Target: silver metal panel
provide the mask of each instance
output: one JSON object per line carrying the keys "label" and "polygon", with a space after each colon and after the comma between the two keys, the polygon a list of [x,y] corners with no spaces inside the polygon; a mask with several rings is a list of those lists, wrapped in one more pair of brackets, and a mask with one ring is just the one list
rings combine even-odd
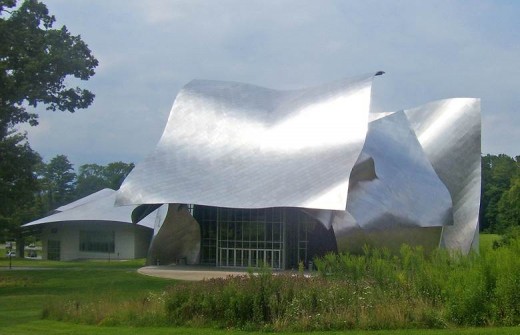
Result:
{"label": "silver metal panel", "polygon": [[344,210],[346,204],[350,172],[359,155],[366,135],[372,76],[341,81],[315,88],[292,91],[278,91],[240,83],[209,81],[193,81],[184,87],[178,95],[173,106],[164,132],[154,152],[144,161],[138,164],[126,179],[120,189],[117,200],[117,205],[167,203],[188,203],[237,208],[292,207]]}
{"label": "silver metal panel", "polygon": [[480,100],[473,98],[456,98],[433,102],[414,109],[406,110],[405,112],[424,150],[435,170],[450,192],[453,203],[454,225],[443,229],[441,245],[451,249],[459,249],[465,253],[469,252],[470,248],[479,244],[474,241],[478,227],[481,181],[481,129]]}
{"label": "silver metal panel", "polygon": [[428,227],[450,225],[453,221],[451,196],[446,187],[439,178],[424,153],[403,112],[397,112],[370,123],[364,147],[361,153],[373,159],[376,177],[370,180],[365,179],[357,180],[352,177],[346,210],[354,217],[360,227],[366,229],[386,227],[390,229],[397,224],[415,227]]}
{"label": "silver metal panel", "polygon": [[118,205],[176,203],[186,203],[235,208],[299,207],[320,221],[327,228],[334,227],[339,250],[349,250],[370,241],[380,245],[421,244],[427,247],[443,246],[467,251],[475,246],[480,196],[480,107],[478,99],[451,99],[431,103],[415,109],[392,113],[368,114],[372,75],[352,80],[345,80],[316,88],[293,91],[278,91],[245,84],[213,81],[192,81],[178,94],[164,132],[154,152],[134,169],[122,185],[116,201]]}
{"label": "silver metal panel", "polygon": [[[136,206],[113,207],[117,192],[109,189],[105,189],[78,200],[68,205],[62,206],[65,210],[38,220],[33,221],[22,226],[23,227],[31,226],[53,222],[65,222],[86,221],[90,222],[97,221],[107,221],[127,223],[132,223],[131,218],[131,214]],[[156,212],[153,212],[138,223],[137,224],[145,227],[152,228],[154,227]]]}
{"label": "silver metal panel", "polygon": [[147,260],[147,264],[168,264],[175,263],[182,260],[189,264],[198,264],[200,257],[201,231],[198,223],[189,212],[186,205],[172,204],[161,206],[157,211],[154,234],[149,250]]}
{"label": "silver metal panel", "polygon": [[57,212],[61,212],[66,211],[78,206],[109,196],[116,192],[116,191],[113,190],[108,188],[106,188],[91,194],[75,201],[57,208],[55,211]]}
{"label": "silver metal panel", "polygon": [[439,245],[441,229],[425,229],[423,237],[419,228],[440,227],[453,224],[452,203],[450,193],[438,176],[423,151],[403,111],[384,115],[370,122],[365,144],[359,159],[354,168],[351,176],[346,213],[336,213],[333,224],[339,251],[353,251],[367,243],[382,246],[398,248],[402,242],[412,245],[421,239],[423,246],[432,248]]}

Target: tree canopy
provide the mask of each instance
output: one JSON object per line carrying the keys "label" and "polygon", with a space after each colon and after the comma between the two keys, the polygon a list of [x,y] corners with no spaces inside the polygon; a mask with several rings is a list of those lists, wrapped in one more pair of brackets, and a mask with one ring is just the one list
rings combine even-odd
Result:
{"label": "tree canopy", "polygon": [[87,80],[93,75],[98,62],[80,36],[72,35],[65,26],[54,28],[56,20],[44,4],[36,0],[25,0],[20,3],[16,0],[0,0],[0,232],[13,231],[13,228],[40,212],[38,205],[31,200],[40,188],[35,171],[41,161],[40,156],[31,149],[25,134],[17,132],[16,126],[25,123],[36,126],[38,116],[33,108],[42,105],[48,110],[74,112],[78,109],[86,108],[93,102],[94,94],[88,90],[70,84],[69,78],[77,79],[72,81]]}
{"label": "tree canopy", "polygon": [[25,213],[28,204],[32,204],[33,197],[39,186],[36,176],[33,172],[35,167],[41,162],[41,157],[34,151],[30,147],[22,135],[14,134],[0,142],[0,228],[11,230],[22,222],[26,217]]}
{"label": "tree canopy", "polygon": [[126,177],[134,167],[134,163],[127,163],[119,161],[110,163],[106,165],[92,164],[85,164],[80,166],[77,175],[72,164],[65,155],[57,155],[47,163],[42,162],[37,170],[39,186],[38,190],[40,206],[43,212],[41,215],[51,212],[58,207],[94,193],[105,188],[118,189]]}
{"label": "tree canopy", "polygon": [[94,98],[94,94],[88,90],[77,87],[68,87],[65,83],[65,78],[71,76],[83,80],[88,80],[93,74],[98,62],[80,36],[71,35],[65,26],[53,30],[55,17],[49,14],[47,7],[42,3],[35,0],[26,0],[16,9],[16,0],[0,0],[0,138],[7,136],[8,130],[18,124],[28,122],[32,125],[37,125],[37,114],[27,111],[25,104],[32,107],[44,104],[48,110],[56,110],[73,112],[78,109],[86,108],[91,104]]}
{"label": "tree canopy", "polygon": [[482,185],[480,215],[480,225],[482,230],[497,233],[504,233],[510,226],[520,226],[520,155],[514,158],[504,154],[492,155],[489,154],[482,157]]}
{"label": "tree canopy", "polygon": [[41,188],[44,197],[47,210],[52,210],[71,201],[74,197],[74,193],[76,174],[74,171],[73,166],[65,155],[57,155],[47,164],[43,164],[41,171]]}
{"label": "tree canopy", "polygon": [[520,176],[515,176],[511,181],[511,185],[509,189],[502,195],[498,203],[498,213],[497,217],[498,227],[501,230],[505,230],[510,227],[520,227]]}
{"label": "tree canopy", "polygon": [[114,162],[104,166],[96,164],[87,164],[80,166],[76,186],[75,194],[77,198],[83,197],[105,188],[109,188],[118,190],[124,180],[134,167],[134,163],[125,163],[120,161],[118,162]]}

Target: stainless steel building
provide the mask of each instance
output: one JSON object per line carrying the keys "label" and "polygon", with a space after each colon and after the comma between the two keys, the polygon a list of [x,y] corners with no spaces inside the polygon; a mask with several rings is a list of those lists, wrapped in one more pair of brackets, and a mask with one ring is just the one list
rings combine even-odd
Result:
{"label": "stainless steel building", "polygon": [[122,185],[116,200],[116,205],[140,205],[134,212],[134,221],[165,203],[159,210],[149,256],[150,262],[180,262],[230,267],[244,267],[267,263],[276,268],[290,268],[330,251],[358,251],[365,243],[397,249],[403,243],[422,245],[426,248],[444,247],[468,251],[477,244],[480,185],[480,105],[478,99],[463,98],[438,101],[414,109],[385,113],[370,113],[372,74],[301,90],[279,91],[236,82],[192,81],[180,91],[174,103],[164,132],[154,152],[136,166]]}

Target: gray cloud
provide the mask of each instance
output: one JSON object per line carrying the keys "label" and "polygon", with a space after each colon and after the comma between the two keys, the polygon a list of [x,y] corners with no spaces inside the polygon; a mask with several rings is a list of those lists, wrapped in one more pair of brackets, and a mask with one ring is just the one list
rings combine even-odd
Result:
{"label": "gray cloud", "polygon": [[518,87],[520,83],[520,25],[515,15],[520,10],[520,3],[477,1],[470,2],[434,1],[217,1],[89,1],[45,0],[51,13],[74,34],[80,34],[101,62],[96,75],[86,85],[96,93],[96,101],[89,109],[70,115],[41,112],[40,127],[29,129],[30,144],[47,159],[57,154],[66,154],[77,165],[92,162],[105,163],[116,160],[139,161],[153,149],[161,134],[176,93],[185,83],[195,78],[242,81],[282,89],[306,87],[341,78],[384,69],[388,74],[377,79],[374,88],[374,108],[388,111],[419,105],[432,100],[457,96],[482,98],[483,120],[483,152],[517,155],[520,135],[515,126],[520,124]]}

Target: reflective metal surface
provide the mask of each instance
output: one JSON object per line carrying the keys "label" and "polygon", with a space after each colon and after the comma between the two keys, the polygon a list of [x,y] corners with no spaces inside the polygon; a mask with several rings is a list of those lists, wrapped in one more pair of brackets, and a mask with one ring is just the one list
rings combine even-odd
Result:
{"label": "reflective metal surface", "polygon": [[192,264],[198,264],[200,256],[201,230],[198,223],[189,212],[185,205],[173,204],[161,206],[157,211],[154,230],[154,235],[149,250],[147,260],[147,264],[152,265],[177,263]]}
{"label": "reflective metal surface", "polygon": [[147,159],[136,166],[122,185],[117,200],[118,205],[169,203],[184,203],[237,208],[294,207],[345,210],[350,172],[360,153],[366,134],[372,79],[373,75],[351,80],[344,80],[315,88],[291,91],[278,91],[240,83],[211,81],[193,81],[184,87],[177,96],[164,132],[155,151]]}
{"label": "reflective metal surface", "polygon": [[433,102],[417,108],[405,111],[426,155],[432,163],[433,167],[450,192],[453,203],[454,225],[443,229],[441,245],[452,249],[456,248],[466,253],[472,248],[478,248],[478,221],[480,200],[481,178],[481,129],[480,100],[472,98],[457,98]]}
{"label": "reflective metal surface", "polygon": [[[408,126],[401,118],[397,124],[394,116],[403,112],[370,114],[370,124],[365,146],[351,174],[347,212],[315,210],[312,214],[325,225],[334,227],[339,251],[360,251],[365,243],[397,249],[401,243],[432,248],[438,245],[467,253],[471,248],[478,249],[478,222],[481,174],[480,167],[480,137],[481,131],[479,99],[457,98],[433,102],[404,112],[409,122]],[[385,131],[376,125],[382,121],[386,122],[393,119],[393,124],[388,124]],[[409,126],[415,135],[402,136]],[[437,179],[433,185],[425,179],[425,171],[431,180]],[[418,158],[426,169],[415,167]],[[374,160],[373,169],[367,162]],[[450,210],[448,198],[452,204]],[[443,182],[441,188],[438,181]],[[433,228],[420,229],[429,226]]]}
{"label": "reflective metal surface", "polygon": [[450,194],[445,186],[437,175],[410,127],[407,119],[403,112],[398,112],[370,123],[364,147],[362,152],[373,159],[376,178],[369,180],[364,179],[358,180],[351,178],[351,182],[346,209],[354,218],[359,226],[366,229],[375,228],[391,227],[398,224],[405,226],[418,227],[428,227],[450,225],[453,219],[451,208],[452,204]]}
{"label": "reflective metal surface", "polygon": [[339,251],[358,251],[365,243],[380,246],[399,248],[402,243],[413,245],[420,241],[424,247],[431,249],[439,245],[441,229],[422,230],[417,228],[440,227],[453,224],[452,203],[450,193],[436,173],[412,130],[403,111],[380,116],[370,123],[365,144],[360,157],[353,170],[351,177],[347,205],[347,213],[336,213],[333,224]]}
{"label": "reflective metal surface", "polygon": [[[397,248],[403,243],[431,248],[442,246],[467,252],[478,244],[478,215],[480,199],[480,103],[478,99],[450,99],[430,103],[414,109],[390,113],[369,114],[372,75],[353,80],[346,80],[315,88],[293,91],[277,91],[245,84],[213,81],[192,81],[178,94],[164,132],[155,151],[132,171],[121,187],[116,202],[121,205],[184,203],[237,208],[298,207],[320,222],[328,229],[333,228],[338,251],[359,250],[364,243]],[[158,219],[166,228],[156,227],[157,246],[162,232],[185,228],[177,227],[164,216]]]}
{"label": "reflective metal surface", "polygon": [[57,208],[54,212],[61,212],[66,211],[78,206],[103,198],[105,198],[114,194],[115,192],[114,190],[107,188],[106,188],[94,193],[93,193],[75,201]]}
{"label": "reflective metal surface", "polygon": [[[22,227],[32,226],[52,222],[99,221],[107,221],[128,223],[132,223],[131,218],[132,212],[136,206],[113,207],[117,192],[110,189],[104,189],[64,206],[60,207],[61,211],[57,213],[23,225]],[[153,212],[137,223],[139,225],[150,228],[154,227],[156,212]]]}

